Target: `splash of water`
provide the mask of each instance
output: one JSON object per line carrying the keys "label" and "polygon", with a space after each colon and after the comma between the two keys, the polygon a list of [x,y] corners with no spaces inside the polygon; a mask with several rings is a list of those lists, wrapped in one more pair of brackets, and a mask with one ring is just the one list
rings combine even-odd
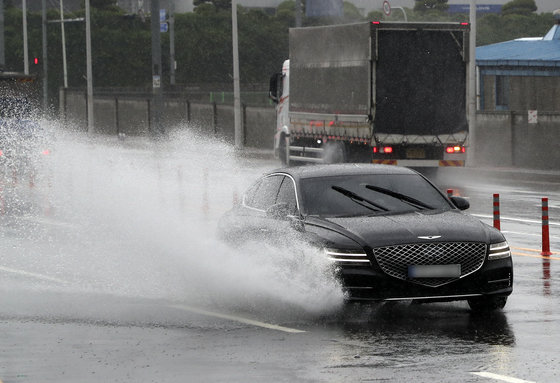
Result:
{"label": "splash of water", "polygon": [[43,207],[35,212],[35,219],[46,219],[52,224],[42,235],[48,245],[37,268],[61,279],[70,281],[72,289],[82,289],[216,306],[254,310],[264,306],[282,311],[287,307],[314,313],[328,312],[339,307],[343,300],[342,290],[323,254],[296,239],[282,249],[253,242],[233,248],[217,239],[216,225],[221,215],[228,210],[257,176],[276,164],[240,157],[229,144],[195,134],[184,127],[178,129],[167,139],[158,141],[129,137],[124,140],[104,137],[91,137],[50,126],[56,132],[56,139],[51,142],[52,156],[40,164],[40,180],[35,187],[36,202]]}

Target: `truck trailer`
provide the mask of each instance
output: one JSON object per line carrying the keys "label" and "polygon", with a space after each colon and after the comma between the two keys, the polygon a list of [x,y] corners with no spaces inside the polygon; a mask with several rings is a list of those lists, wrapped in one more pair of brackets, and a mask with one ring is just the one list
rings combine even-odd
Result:
{"label": "truck trailer", "polygon": [[289,30],[289,59],[284,62],[282,72],[273,74],[270,81],[270,97],[276,103],[277,119],[277,131],[274,138],[275,155],[285,164],[304,162],[324,163],[345,162],[368,162],[417,167],[464,166],[468,141],[468,128],[466,107],[470,25],[466,23],[425,23],[364,22],[353,24],[298,28]]}

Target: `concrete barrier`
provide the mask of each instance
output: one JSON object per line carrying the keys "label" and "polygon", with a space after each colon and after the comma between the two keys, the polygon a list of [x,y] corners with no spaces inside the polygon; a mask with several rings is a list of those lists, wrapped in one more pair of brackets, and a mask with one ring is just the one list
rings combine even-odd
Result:
{"label": "concrete barrier", "polygon": [[[557,144],[560,140],[560,112],[539,112],[537,123],[529,123],[527,111],[521,112],[477,112],[476,141],[470,144],[476,146],[477,166],[484,167],[511,167],[550,170],[558,169],[560,162],[560,153],[557,149]],[[94,96],[95,120],[95,132],[110,134],[144,135],[150,132],[151,103],[149,94],[140,95],[124,95],[121,93],[110,96],[106,94]],[[192,102],[183,98],[164,97],[163,123],[167,126],[188,123],[189,127],[203,134],[212,135],[233,143],[234,139],[234,118],[232,105],[200,102]],[[275,110],[273,106],[251,106],[243,105],[242,120],[245,134],[244,141],[246,146],[251,148],[272,149],[274,133],[276,129]],[[60,115],[64,120],[79,126],[86,130],[86,98],[84,90],[61,90]]]}
{"label": "concrete barrier", "polygon": [[115,135],[119,134],[117,121],[118,117],[118,99],[105,98],[107,99],[94,99],[94,110],[95,132],[100,133],[111,135]]}
{"label": "concrete barrier", "polygon": [[276,116],[274,108],[268,107],[247,106],[244,111],[245,119],[245,145],[258,148],[273,148],[273,138],[276,131]]}
{"label": "concrete barrier", "polygon": [[[125,99],[119,98],[117,103],[118,107],[117,129],[118,133],[123,133],[127,135],[147,135],[150,130],[150,100],[146,99]],[[97,122],[95,122],[96,130],[97,132]]]}
{"label": "concrete barrier", "polygon": [[64,121],[72,124],[74,129],[77,129],[87,131],[87,107],[86,92],[72,92],[61,90],[61,96],[64,95],[61,99],[61,109],[60,114]]}
{"label": "concrete barrier", "polygon": [[210,134],[216,134],[215,109],[215,104],[190,103],[189,113],[189,117],[188,121],[190,122],[192,127],[198,130],[203,133]]}

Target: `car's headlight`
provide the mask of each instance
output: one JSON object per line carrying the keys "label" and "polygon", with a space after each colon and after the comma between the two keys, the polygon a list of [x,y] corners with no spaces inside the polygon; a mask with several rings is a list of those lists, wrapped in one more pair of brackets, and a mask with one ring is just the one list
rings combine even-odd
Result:
{"label": "car's headlight", "polygon": [[489,260],[493,260],[507,258],[511,257],[511,251],[509,245],[506,241],[502,242],[493,244],[490,244],[489,249],[489,253],[488,258]]}
{"label": "car's headlight", "polygon": [[333,249],[325,248],[324,251],[328,258],[332,261],[339,264],[365,264],[369,265],[369,260],[366,253],[362,250],[349,250]]}

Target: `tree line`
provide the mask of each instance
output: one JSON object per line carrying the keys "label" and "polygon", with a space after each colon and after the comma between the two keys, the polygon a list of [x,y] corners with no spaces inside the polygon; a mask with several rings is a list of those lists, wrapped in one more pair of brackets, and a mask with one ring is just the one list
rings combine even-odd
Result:
{"label": "tree line", "polygon": [[[151,37],[150,18],[127,14],[110,0],[91,0],[93,75],[94,88],[149,88],[151,84]],[[232,55],[231,0],[196,1],[194,12],[175,14],[176,85],[179,90],[204,84],[218,88],[232,83]],[[249,84],[260,84],[265,87],[271,74],[280,70],[283,60],[288,57],[288,28],[295,26],[295,0],[284,1],[273,14],[257,9],[238,7],[240,70],[241,83],[247,88]],[[484,45],[526,36],[543,36],[553,24],[552,13],[538,14],[523,7],[505,7],[508,12],[480,16],[478,20],[477,46]],[[68,82],[70,87],[85,87],[86,56],[85,47],[85,22],[76,21],[65,23]],[[23,49],[22,10],[7,3],[5,11],[5,34],[6,70],[23,71]],[[47,31],[48,49],[48,78],[49,94],[54,102],[63,83],[61,30],[60,23],[48,23]],[[468,21],[468,14],[450,14],[441,6],[426,6],[435,3],[445,4],[446,0],[421,0],[424,5],[405,10],[409,21]],[[379,10],[364,16],[349,2],[344,2],[344,14],[342,18],[303,19],[304,26],[372,20],[404,21],[402,12],[394,11],[388,18]],[[31,72],[42,76],[42,45],[41,12],[28,12],[28,32],[30,67]],[[163,85],[169,89],[169,33],[162,33]],[[84,18],[84,9],[71,13],[65,13],[65,19]],[[49,9],[47,16],[48,20],[60,20],[58,9]],[[533,0],[513,0],[522,5]]]}

